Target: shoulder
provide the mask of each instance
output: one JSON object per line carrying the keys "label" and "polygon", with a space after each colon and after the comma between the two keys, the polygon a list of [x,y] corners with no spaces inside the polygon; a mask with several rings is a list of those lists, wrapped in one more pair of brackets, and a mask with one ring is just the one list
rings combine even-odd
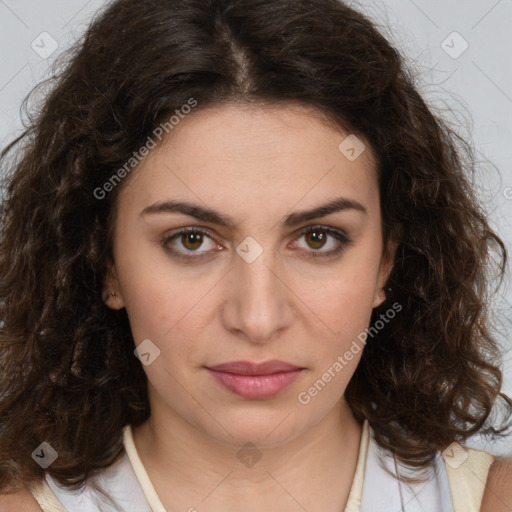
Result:
{"label": "shoulder", "polygon": [[0,494],[0,512],[42,512],[42,510],[37,502],[30,492],[24,490],[6,494]]}
{"label": "shoulder", "polygon": [[512,505],[512,457],[510,458],[496,458],[490,468],[487,480],[481,508],[481,512],[510,512]]}

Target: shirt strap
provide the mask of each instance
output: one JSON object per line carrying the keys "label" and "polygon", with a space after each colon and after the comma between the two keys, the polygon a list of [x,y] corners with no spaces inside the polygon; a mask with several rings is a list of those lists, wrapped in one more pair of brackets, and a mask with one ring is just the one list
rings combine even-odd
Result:
{"label": "shirt strap", "polygon": [[490,467],[494,460],[494,456],[485,451],[467,448],[464,448],[455,442],[442,452],[449,481],[453,504],[455,512],[479,512]]}
{"label": "shirt strap", "polygon": [[137,478],[140,484],[147,501],[153,512],[167,512],[162,503],[139,456],[133,438],[131,425],[127,425],[123,432],[123,439],[124,447]]}
{"label": "shirt strap", "polygon": [[349,495],[344,512],[359,512],[361,504],[363,489],[363,485],[366,463],[367,456],[370,438],[370,431],[368,421],[369,420],[365,419],[363,426],[359,452],[355,473]]}
{"label": "shirt strap", "polygon": [[67,512],[51,489],[48,485],[45,480],[41,480],[41,481],[33,483],[29,488],[30,492],[44,512]]}

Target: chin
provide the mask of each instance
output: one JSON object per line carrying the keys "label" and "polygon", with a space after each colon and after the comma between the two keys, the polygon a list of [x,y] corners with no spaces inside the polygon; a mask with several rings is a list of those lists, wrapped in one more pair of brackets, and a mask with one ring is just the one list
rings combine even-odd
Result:
{"label": "chin", "polygon": [[239,448],[249,442],[261,448],[273,448],[289,442],[299,436],[307,427],[303,425],[297,425],[289,407],[282,407],[277,413],[275,410],[266,412],[245,409],[232,414],[224,413],[215,416],[223,419],[219,422],[223,427],[214,422],[214,432],[210,430],[208,435],[224,445],[234,448]]}

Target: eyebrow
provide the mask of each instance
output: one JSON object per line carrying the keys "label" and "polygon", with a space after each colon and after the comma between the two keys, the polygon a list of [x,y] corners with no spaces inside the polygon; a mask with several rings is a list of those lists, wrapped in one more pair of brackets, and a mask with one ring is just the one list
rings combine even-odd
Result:
{"label": "eyebrow", "polygon": [[[184,214],[202,221],[234,229],[236,225],[234,219],[212,209],[193,204],[188,202],[168,200],[166,201],[158,202],[144,208],[140,215],[144,216],[157,214],[174,213]],[[326,216],[330,214],[348,210],[355,210],[367,216],[367,209],[359,202],[346,198],[340,197],[329,202],[311,209],[293,213],[288,215],[283,222],[283,226],[288,227],[293,227],[302,223],[308,221]]]}

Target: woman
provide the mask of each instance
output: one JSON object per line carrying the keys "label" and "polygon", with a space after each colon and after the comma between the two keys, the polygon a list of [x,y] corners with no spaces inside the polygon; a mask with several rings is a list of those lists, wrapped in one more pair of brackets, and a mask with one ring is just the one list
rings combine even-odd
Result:
{"label": "woman", "polygon": [[[4,151],[2,164],[18,148],[6,185],[0,260],[1,332],[0,471],[5,511],[24,505],[35,510],[186,510],[190,511],[275,510],[468,510],[483,506],[492,511],[512,498],[502,479],[511,477],[509,468],[486,453],[462,447],[472,434],[505,432],[510,423],[512,401],[501,394],[500,355],[486,316],[493,260],[491,250],[502,256],[497,269],[502,276],[506,260],[505,246],[490,227],[470,185],[471,153],[424,104],[396,51],[365,17],[336,0],[186,0],[116,0],[97,18],[76,48],[37,118],[22,137]],[[491,409],[501,404],[506,418],[491,424]]]}

